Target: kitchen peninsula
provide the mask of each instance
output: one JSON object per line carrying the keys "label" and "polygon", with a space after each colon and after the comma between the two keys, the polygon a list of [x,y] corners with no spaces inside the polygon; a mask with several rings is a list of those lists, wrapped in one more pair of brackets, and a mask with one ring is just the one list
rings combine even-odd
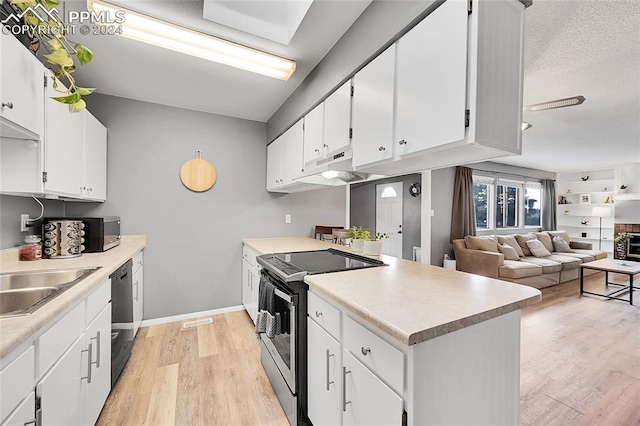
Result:
{"label": "kitchen peninsula", "polygon": [[[308,275],[303,280],[309,286],[308,303],[308,415],[314,423],[339,422],[341,415],[343,424],[400,423],[403,416],[407,424],[519,424],[520,309],[541,300],[541,293],[533,288],[382,255],[380,259],[386,266],[326,274]],[[350,248],[305,238],[244,239],[244,246],[258,254],[315,250],[329,247],[350,252]]]}

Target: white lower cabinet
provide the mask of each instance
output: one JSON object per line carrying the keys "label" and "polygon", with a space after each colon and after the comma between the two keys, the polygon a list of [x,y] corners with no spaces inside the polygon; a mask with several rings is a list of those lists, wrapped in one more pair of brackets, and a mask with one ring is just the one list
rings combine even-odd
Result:
{"label": "white lower cabinet", "polygon": [[258,306],[258,295],[260,276],[260,268],[256,261],[257,253],[248,247],[243,245],[242,274],[242,303],[253,322],[256,322]]}
{"label": "white lower cabinet", "polygon": [[133,258],[133,272],[132,285],[133,307],[134,336],[136,335],[142,321],[143,319],[144,281],[143,252],[141,252]]}
{"label": "white lower cabinet", "polygon": [[90,349],[88,354],[90,358],[88,365],[89,376],[87,380],[86,411],[86,424],[95,424],[98,418],[111,389],[111,304],[109,303],[92,323],[87,327],[86,334],[87,344]]}
{"label": "white lower cabinet", "polygon": [[[352,320],[327,302],[310,291],[308,304],[309,308],[308,325],[308,417],[314,425],[379,425],[402,424],[404,412],[404,400],[399,394],[402,390],[396,392],[380,378],[390,376],[385,368],[392,364],[392,370],[399,370],[402,377],[398,382],[403,384],[404,366],[404,354],[377,337],[372,338],[372,333]],[[356,350],[353,342],[358,342],[357,350],[362,352],[362,356],[368,359],[376,355],[377,362],[368,366],[360,362],[352,352]]]}
{"label": "white lower cabinet", "polygon": [[340,425],[342,402],[342,373],[341,348],[340,343],[310,318],[307,318],[308,328],[308,374],[308,417],[315,426],[328,425]]}
{"label": "white lower cabinet", "polygon": [[19,405],[15,410],[0,426],[19,426],[36,425],[35,412],[35,392],[31,392]]}
{"label": "white lower cabinet", "polygon": [[343,353],[343,378],[344,382],[343,425],[402,425],[403,409],[403,400],[367,368],[345,349]]}

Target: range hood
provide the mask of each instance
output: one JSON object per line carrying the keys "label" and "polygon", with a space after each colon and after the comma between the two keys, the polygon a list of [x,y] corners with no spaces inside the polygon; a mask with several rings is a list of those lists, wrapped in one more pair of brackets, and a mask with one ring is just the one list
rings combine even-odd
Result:
{"label": "range hood", "polygon": [[360,172],[354,172],[352,169],[352,151],[350,147],[346,147],[327,154],[325,157],[316,159],[305,163],[304,173],[292,176],[294,180],[302,182],[330,186],[342,185],[367,180],[372,176],[368,174]]}

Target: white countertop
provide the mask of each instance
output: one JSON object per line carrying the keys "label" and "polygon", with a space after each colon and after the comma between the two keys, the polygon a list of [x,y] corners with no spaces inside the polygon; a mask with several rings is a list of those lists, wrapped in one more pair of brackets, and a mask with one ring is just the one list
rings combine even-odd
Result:
{"label": "white countertop", "polygon": [[123,236],[120,245],[103,253],[88,253],[76,258],[62,259],[46,259],[35,261],[18,261],[18,249],[9,249],[0,251],[0,273],[24,271],[32,271],[68,268],[102,267],[29,315],[0,319],[0,358],[5,356],[61,314],[81,300],[106,279],[120,266],[141,251],[146,247],[146,235],[135,235],[133,236]]}
{"label": "white countertop", "polygon": [[[413,345],[534,304],[541,300],[541,292],[535,288],[471,274],[382,255],[380,259],[388,266],[326,274],[308,275],[305,280],[311,290],[372,325],[405,345]],[[248,239],[242,242],[262,254],[279,252],[312,250],[332,247],[351,252],[350,248],[303,237],[292,238]]]}

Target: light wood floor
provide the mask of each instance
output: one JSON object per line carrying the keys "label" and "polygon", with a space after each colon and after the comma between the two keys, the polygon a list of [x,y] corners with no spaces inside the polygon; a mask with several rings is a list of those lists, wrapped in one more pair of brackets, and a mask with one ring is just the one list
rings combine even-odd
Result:
{"label": "light wood floor", "polygon": [[[523,426],[569,425],[640,425],[640,299],[634,306],[593,296],[580,297],[577,280],[543,290],[543,302],[523,310],[521,366],[521,418]],[[213,316],[213,324],[183,330],[181,322],[143,328],[139,330],[131,358],[122,376],[109,397],[97,425],[289,425],[259,361],[259,350],[250,319],[244,311]],[[586,278],[587,285],[594,290],[604,281],[603,274],[599,273]]]}

